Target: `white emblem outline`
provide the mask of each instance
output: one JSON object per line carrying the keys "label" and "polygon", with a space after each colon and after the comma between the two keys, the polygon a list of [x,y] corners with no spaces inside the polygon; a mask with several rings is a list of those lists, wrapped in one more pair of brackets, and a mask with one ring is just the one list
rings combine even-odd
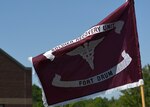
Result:
{"label": "white emblem outline", "polygon": [[97,40],[91,41],[88,43],[87,42],[73,50],[67,53],[66,54],[70,56],[80,55],[85,61],[86,59],[87,64],[88,63],[92,70],[94,70],[94,62],[93,64],[94,56],[94,51],[97,45],[98,45],[103,41],[104,37],[102,37],[102,38]]}

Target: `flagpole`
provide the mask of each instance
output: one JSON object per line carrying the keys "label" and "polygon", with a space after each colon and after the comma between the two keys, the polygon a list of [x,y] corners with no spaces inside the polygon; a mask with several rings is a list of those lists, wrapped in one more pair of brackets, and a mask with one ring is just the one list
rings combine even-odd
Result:
{"label": "flagpole", "polygon": [[140,87],[141,93],[142,105],[142,107],[147,107],[145,106],[145,102],[144,91],[144,86],[142,84]]}

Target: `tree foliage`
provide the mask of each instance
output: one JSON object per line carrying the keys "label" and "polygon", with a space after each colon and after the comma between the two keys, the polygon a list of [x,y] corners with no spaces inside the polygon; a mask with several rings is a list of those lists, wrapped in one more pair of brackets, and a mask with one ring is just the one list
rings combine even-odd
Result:
{"label": "tree foliage", "polygon": [[[75,103],[71,103],[63,106],[64,107],[142,107],[141,100],[140,88],[138,87],[136,87],[136,88],[124,90],[125,91],[122,91],[121,90],[122,94],[119,98],[120,99],[114,99],[112,96],[112,98],[108,100],[107,98],[100,98],[100,97],[93,99],[86,100],[84,101],[80,101]],[[150,65],[148,65],[143,68],[144,90],[145,94],[145,97],[146,107],[150,107]],[[41,89],[35,85],[33,85],[33,107],[43,107],[42,104],[41,97],[42,99],[41,95],[42,97],[41,93]]]}
{"label": "tree foliage", "polygon": [[[140,88],[138,87],[135,88],[126,90],[120,92],[124,93],[123,94],[119,99],[120,100],[123,107],[142,107],[141,97]],[[144,67],[143,70],[144,87],[145,98],[145,102],[147,107],[150,107],[150,65],[148,65]]]}
{"label": "tree foliage", "polygon": [[42,97],[42,93],[40,88],[34,84],[32,87],[32,95],[33,103],[33,107],[45,107],[43,106]]}

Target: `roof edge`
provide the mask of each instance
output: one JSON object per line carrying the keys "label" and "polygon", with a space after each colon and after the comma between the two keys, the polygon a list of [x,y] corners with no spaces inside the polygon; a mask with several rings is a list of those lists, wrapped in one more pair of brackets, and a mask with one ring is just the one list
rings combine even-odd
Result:
{"label": "roof edge", "polygon": [[0,52],[9,58],[17,64],[17,65],[26,70],[32,70],[32,67],[27,67],[22,64],[13,57],[6,52],[4,50],[0,48]]}

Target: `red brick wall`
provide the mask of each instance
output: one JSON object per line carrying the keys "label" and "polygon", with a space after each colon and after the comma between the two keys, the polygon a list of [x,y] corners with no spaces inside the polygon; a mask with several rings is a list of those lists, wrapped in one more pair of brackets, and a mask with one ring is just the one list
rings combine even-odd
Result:
{"label": "red brick wall", "polygon": [[[0,50],[0,99],[3,98],[32,98],[32,72],[31,68],[27,68],[22,65],[6,53],[2,50]],[[23,107],[23,106],[15,105],[10,105],[6,106],[5,104],[5,107]],[[31,105],[29,106],[25,106],[26,107],[32,107]]]}

